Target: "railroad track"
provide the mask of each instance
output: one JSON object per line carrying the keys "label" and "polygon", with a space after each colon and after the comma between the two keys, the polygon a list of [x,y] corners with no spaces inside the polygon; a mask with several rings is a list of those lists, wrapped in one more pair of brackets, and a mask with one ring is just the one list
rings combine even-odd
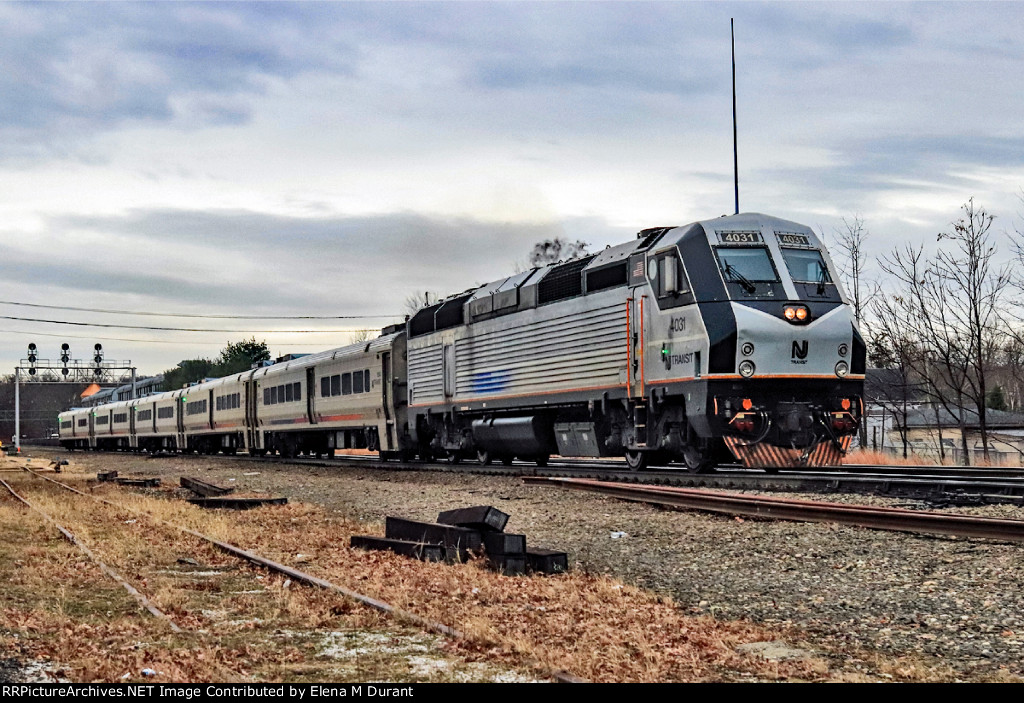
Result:
{"label": "railroad track", "polygon": [[[297,583],[335,593],[362,605],[384,613],[400,622],[410,623],[428,631],[455,639],[467,638],[464,632],[443,623],[436,622],[324,579],[276,561],[257,553],[186,527],[169,522],[126,504],[92,495],[26,466],[21,468],[29,474],[78,496],[139,517],[169,531],[175,531],[206,543],[226,554],[265,570],[285,577]],[[0,479],[0,484],[16,499],[39,514],[69,541],[83,551],[108,576],[116,581],[127,591],[150,613],[167,621],[173,631],[180,632],[181,628],[166,614],[154,605],[150,598],[102,561],[85,543],[43,511],[17,492],[7,482]],[[565,683],[583,683],[587,681],[563,671],[546,670],[545,674],[554,680]],[[541,670],[537,662],[526,662]]]}
{"label": "railroad track", "polygon": [[[329,458],[300,457],[290,458],[234,455],[226,458],[261,463],[291,464],[332,468],[359,467],[395,471],[429,471],[510,476],[514,477],[531,476],[592,479],[628,483],[696,488],[821,493],[881,494],[922,500],[945,505],[1024,504],[1024,469],[925,465],[901,466],[845,465],[839,469],[820,471],[782,471],[772,474],[728,464],[713,473],[691,474],[679,467],[655,467],[642,471],[629,471],[621,461],[607,459],[554,461],[544,468],[528,462],[514,462],[511,466],[497,465],[483,466],[474,461],[456,463],[383,461],[377,457],[348,455]],[[220,455],[203,455],[214,459]]]}
{"label": "railroad track", "polygon": [[545,477],[523,477],[526,484],[592,492],[632,501],[744,516],[798,521],[839,523],[874,529],[988,539],[1018,543],[1024,542],[1024,521],[957,514],[929,512],[887,507],[855,505],[760,496],[741,495],[670,487],[658,487],[589,480]]}
{"label": "railroad track", "polygon": [[718,489],[826,493],[884,494],[952,505],[1009,504],[1024,505],[1024,471],[954,467],[905,467],[854,465],[842,470],[816,471],[782,471],[773,475],[733,465],[707,474],[692,474],[678,468],[653,468],[642,471],[630,471],[620,462],[604,460],[566,460],[549,463],[547,467],[538,467],[531,463],[517,462],[510,466],[484,466],[474,463],[384,462],[375,457],[300,458],[286,459],[275,457],[242,457],[246,460],[335,468],[351,466],[396,471],[431,471],[524,477],[581,478],[624,483]]}

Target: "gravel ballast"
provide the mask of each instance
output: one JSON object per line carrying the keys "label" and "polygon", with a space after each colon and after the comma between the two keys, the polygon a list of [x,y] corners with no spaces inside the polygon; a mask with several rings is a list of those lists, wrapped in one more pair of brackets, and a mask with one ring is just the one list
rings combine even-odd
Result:
{"label": "gravel ballast", "polygon": [[[265,492],[324,505],[342,514],[375,525],[382,535],[385,515],[400,515],[414,520],[433,521],[441,510],[488,503],[511,515],[505,531],[527,534],[528,545],[568,551],[570,567],[614,576],[632,584],[671,596],[683,610],[727,619],[748,619],[786,631],[792,644],[823,656],[859,658],[873,650],[885,656],[915,655],[947,665],[958,679],[976,680],[1003,673],[1022,674],[1021,650],[1024,643],[1024,553],[1021,546],[968,539],[913,535],[826,524],[763,521],[665,509],[555,488],[525,486],[518,478],[446,472],[385,470],[357,467],[319,467],[203,457],[144,458],[140,456],[68,454],[75,470],[92,471],[118,470],[122,476],[158,476],[167,484],[183,474],[250,492]],[[1008,505],[950,511],[1024,519],[1022,510]],[[810,499],[878,503],[879,499],[817,495]]]}

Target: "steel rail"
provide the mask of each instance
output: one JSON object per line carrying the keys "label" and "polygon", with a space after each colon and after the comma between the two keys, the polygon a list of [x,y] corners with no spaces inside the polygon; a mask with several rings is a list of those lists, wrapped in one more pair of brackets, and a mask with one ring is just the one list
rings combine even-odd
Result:
{"label": "steel rail", "polygon": [[[279,573],[306,585],[319,588],[340,594],[357,602],[392,616],[397,620],[411,623],[437,633],[457,639],[469,639],[462,631],[395,607],[383,601],[370,597],[310,574],[276,562],[260,555],[229,543],[221,541],[191,529],[158,518],[144,511],[88,494],[73,487],[39,473],[26,466],[24,470],[36,476],[82,496],[144,516],[154,521],[205,541],[227,553],[273,572]],[[547,675],[562,683],[588,683],[589,681],[572,675],[566,672],[547,670]]]}
{"label": "steel rail", "polygon": [[598,493],[627,500],[735,515],[807,522],[830,522],[883,530],[982,538],[1012,542],[1024,542],[1024,520],[1017,520],[910,510],[886,507],[855,505],[758,496],[741,495],[684,488],[643,486],[590,480],[541,477],[524,477],[523,482],[529,485],[546,485]]}
{"label": "steel rail", "polygon": [[149,612],[153,615],[166,621],[174,632],[179,633],[183,630],[165,613],[158,608],[143,594],[131,585],[115,571],[105,563],[86,545],[72,533],[44,511],[20,495],[5,481],[0,478],[0,483],[18,500],[41,516],[46,521],[56,528],[64,538],[76,546],[109,577],[118,583]]}

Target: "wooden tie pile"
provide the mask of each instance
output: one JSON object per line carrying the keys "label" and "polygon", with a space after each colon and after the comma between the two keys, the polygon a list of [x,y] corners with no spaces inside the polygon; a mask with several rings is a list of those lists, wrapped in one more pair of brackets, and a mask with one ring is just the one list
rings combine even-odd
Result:
{"label": "wooden tie pile", "polygon": [[510,515],[490,506],[475,506],[441,512],[435,523],[422,522],[391,516],[386,517],[385,537],[353,536],[350,542],[352,547],[374,550],[385,550],[427,561],[459,562],[483,553],[493,569],[509,575],[518,575],[530,572],[549,574],[565,572],[568,568],[567,553],[538,548],[527,548],[526,535],[503,532]]}

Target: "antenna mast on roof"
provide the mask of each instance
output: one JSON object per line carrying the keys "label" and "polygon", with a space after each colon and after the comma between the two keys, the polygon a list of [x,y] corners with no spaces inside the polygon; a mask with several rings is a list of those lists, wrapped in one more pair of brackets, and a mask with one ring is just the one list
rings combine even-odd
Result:
{"label": "antenna mast on roof", "polygon": [[734,30],[734,19],[731,17],[730,22],[732,46],[732,101],[733,123],[734,159],[734,177],[735,199],[735,214],[739,214],[738,158],[737,135],[736,85],[735,39]]}

